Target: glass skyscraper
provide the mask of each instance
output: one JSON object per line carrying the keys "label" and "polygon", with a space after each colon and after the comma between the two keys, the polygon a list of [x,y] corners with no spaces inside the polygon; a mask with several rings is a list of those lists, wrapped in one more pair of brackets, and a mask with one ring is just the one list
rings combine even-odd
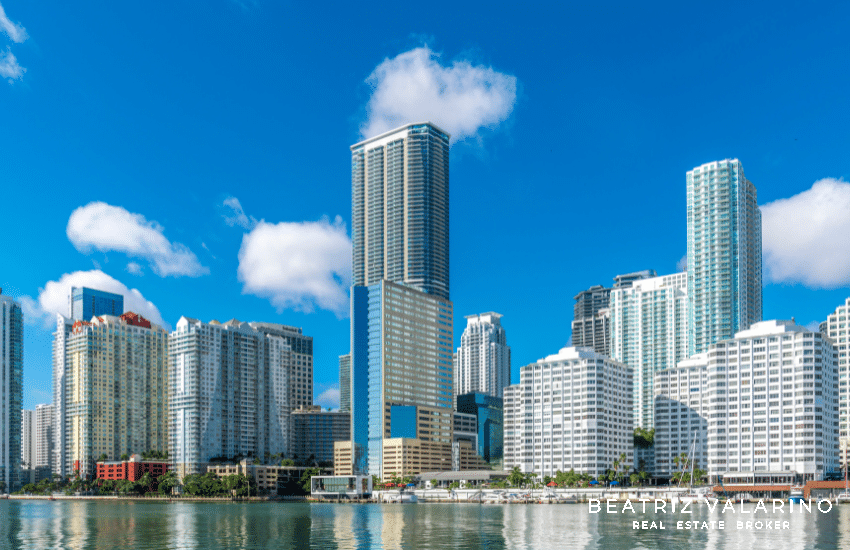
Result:
{"label": "glass skyscraper", "polygon": [[449,300],[449,135],[430,123],[410,124],[351,146],[352,162],[352,207],[353,285],[368,286],[384,279],[409,285],[425,293]]}
{"label": "glass skyscraper", "polygon": [[3,296],[0,288],[0,408],[0,415],[4,420],[0,425],[0,492],[10,492],[20,487],[22,431],[22,392],[23,370],[23,316],[21,306],[9,297]]}
{"label": "glass skyscraper", "polygon": [[[418,468],[447,469],[442,462],[451,463],[452,419],[452,305],[449,300],[449,135],[430,123],[410,124],[351,146],[353,272],[350,371],[351,443],[343,460],[350,471],[385,476],[411,474],[407,459],[415,455]],[[391,449],[392,466],[384,466],[384,448]]]}
{"label": "glass skyscraper", "polygon": [[121,295],[84,287],[71,287],[69,299],[69,315],[72,320],[81,320],[90,321],[94,316],[107,315],[119,316],[124,313],[123,295]]}
{"label": "glass skyscraper", "polygon": [[689,356],[705,351],[713,343],[734,337],[737,332],[748,329],[750,325],[762,320],[762,248],[761,213],[758,207],[756,188],[745,176],[741,162],[735,158],[708,163],[687,172],[687,259],[689,314]]}

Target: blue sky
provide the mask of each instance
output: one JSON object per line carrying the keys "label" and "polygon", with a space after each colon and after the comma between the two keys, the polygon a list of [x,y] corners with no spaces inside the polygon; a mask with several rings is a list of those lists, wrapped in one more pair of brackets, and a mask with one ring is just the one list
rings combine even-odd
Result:
{"label": "blue sky", "polygon": [[300,326],[315,339],[315,396],[332,405],[338,377],[337,356],[348,351],[348,321],[345,310],[350,224],[350,145],[382,125],[426,117],[454,133],[451,160],[451,294],[456,312],[455,339],[459,341],[465,315],[492,310],[502,313],[513,355],[513,371],[562,347],[569,340],[573,295],[592,284],[609,284],[613,275],[645,268],[671,274],[686,251],[685,173],[697,164],[739,157],[765,208],[765,319],[791,317],[804,324],[822,320],[850,294],[850,105],[850,64],[845,33],[850,7],[841,3],[599,5],[428,3],[378,7],[224,0],[98,4],[3,0],[0,33],[0,188],[2,194],[0,287],[27,305],[24,406],[50,401],[50,310],[64,307],[64,284],[98,282],[135,290],[132,303],[173,327],[182,314],[202,319],[271,321]]}

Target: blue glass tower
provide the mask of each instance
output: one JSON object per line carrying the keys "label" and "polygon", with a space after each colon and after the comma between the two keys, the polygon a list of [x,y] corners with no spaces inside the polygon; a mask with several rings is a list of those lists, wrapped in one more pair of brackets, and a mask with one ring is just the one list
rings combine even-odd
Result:
{"label": "blue glass tower", "polygon": [[70,318],[74,320],[82,320],[89,321],[93,317],[103,315],[121,316],[124,312],[123,296],[121,295],[84,287],[72,287],[69,299],[70,301]]}
{"label": "blue glass tower", "polygon": [[487,462],[503,458],[504,441],[503,436],[503,399],[479,392],[473,392],[457,395],[457,412],[476,415],[478,430],[478,445],[477,454]]}

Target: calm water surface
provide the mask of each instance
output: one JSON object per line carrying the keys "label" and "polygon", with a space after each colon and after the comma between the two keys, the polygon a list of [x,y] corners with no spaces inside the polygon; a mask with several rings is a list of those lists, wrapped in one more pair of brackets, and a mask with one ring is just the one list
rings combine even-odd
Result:
{"label": "calm water surface", "polygon": [[[735,513],[710,512],[703,506],[695,507],[693,514],[641,514],[590,514],[587,505],[494,505],[463,504],[368,505],[285,503],[188,503],[81,501],[9,501],[0,501],[0,549],[204,549],[337,549],[360,548],[406,549],[541,549],[552,548],[617,550],[636,549],[753,549],[788,550],[850,548],[850,506],[834,508],[828,514],[810,513],[741,515],[739,504]],[[725,520],[727,529],[688,531],[675,529],[677,520]],[[737,530],[737,520],[754,520],[789,522],[790,530]],[[632,520],[662,521],[666,529],[641,531],[632,529]],[[745,505],[744,509],[752,511],[755,505]]]}

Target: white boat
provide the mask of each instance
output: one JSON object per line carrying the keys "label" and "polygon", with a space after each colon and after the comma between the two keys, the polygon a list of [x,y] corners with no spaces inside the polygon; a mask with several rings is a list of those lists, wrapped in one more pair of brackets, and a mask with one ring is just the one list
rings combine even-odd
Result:
{"label": "white boat", "polygon": [[417,503],[419,498],[413,493],[387,493],[382,496],[382,501],[386,503],[391,503],[408,504]]}
{"label": "white boat", "polygon": [[799,486],[792,486],[790,492],[789,501],[793,503],[801,503],[804,499],[803,491],[803,487]]}

